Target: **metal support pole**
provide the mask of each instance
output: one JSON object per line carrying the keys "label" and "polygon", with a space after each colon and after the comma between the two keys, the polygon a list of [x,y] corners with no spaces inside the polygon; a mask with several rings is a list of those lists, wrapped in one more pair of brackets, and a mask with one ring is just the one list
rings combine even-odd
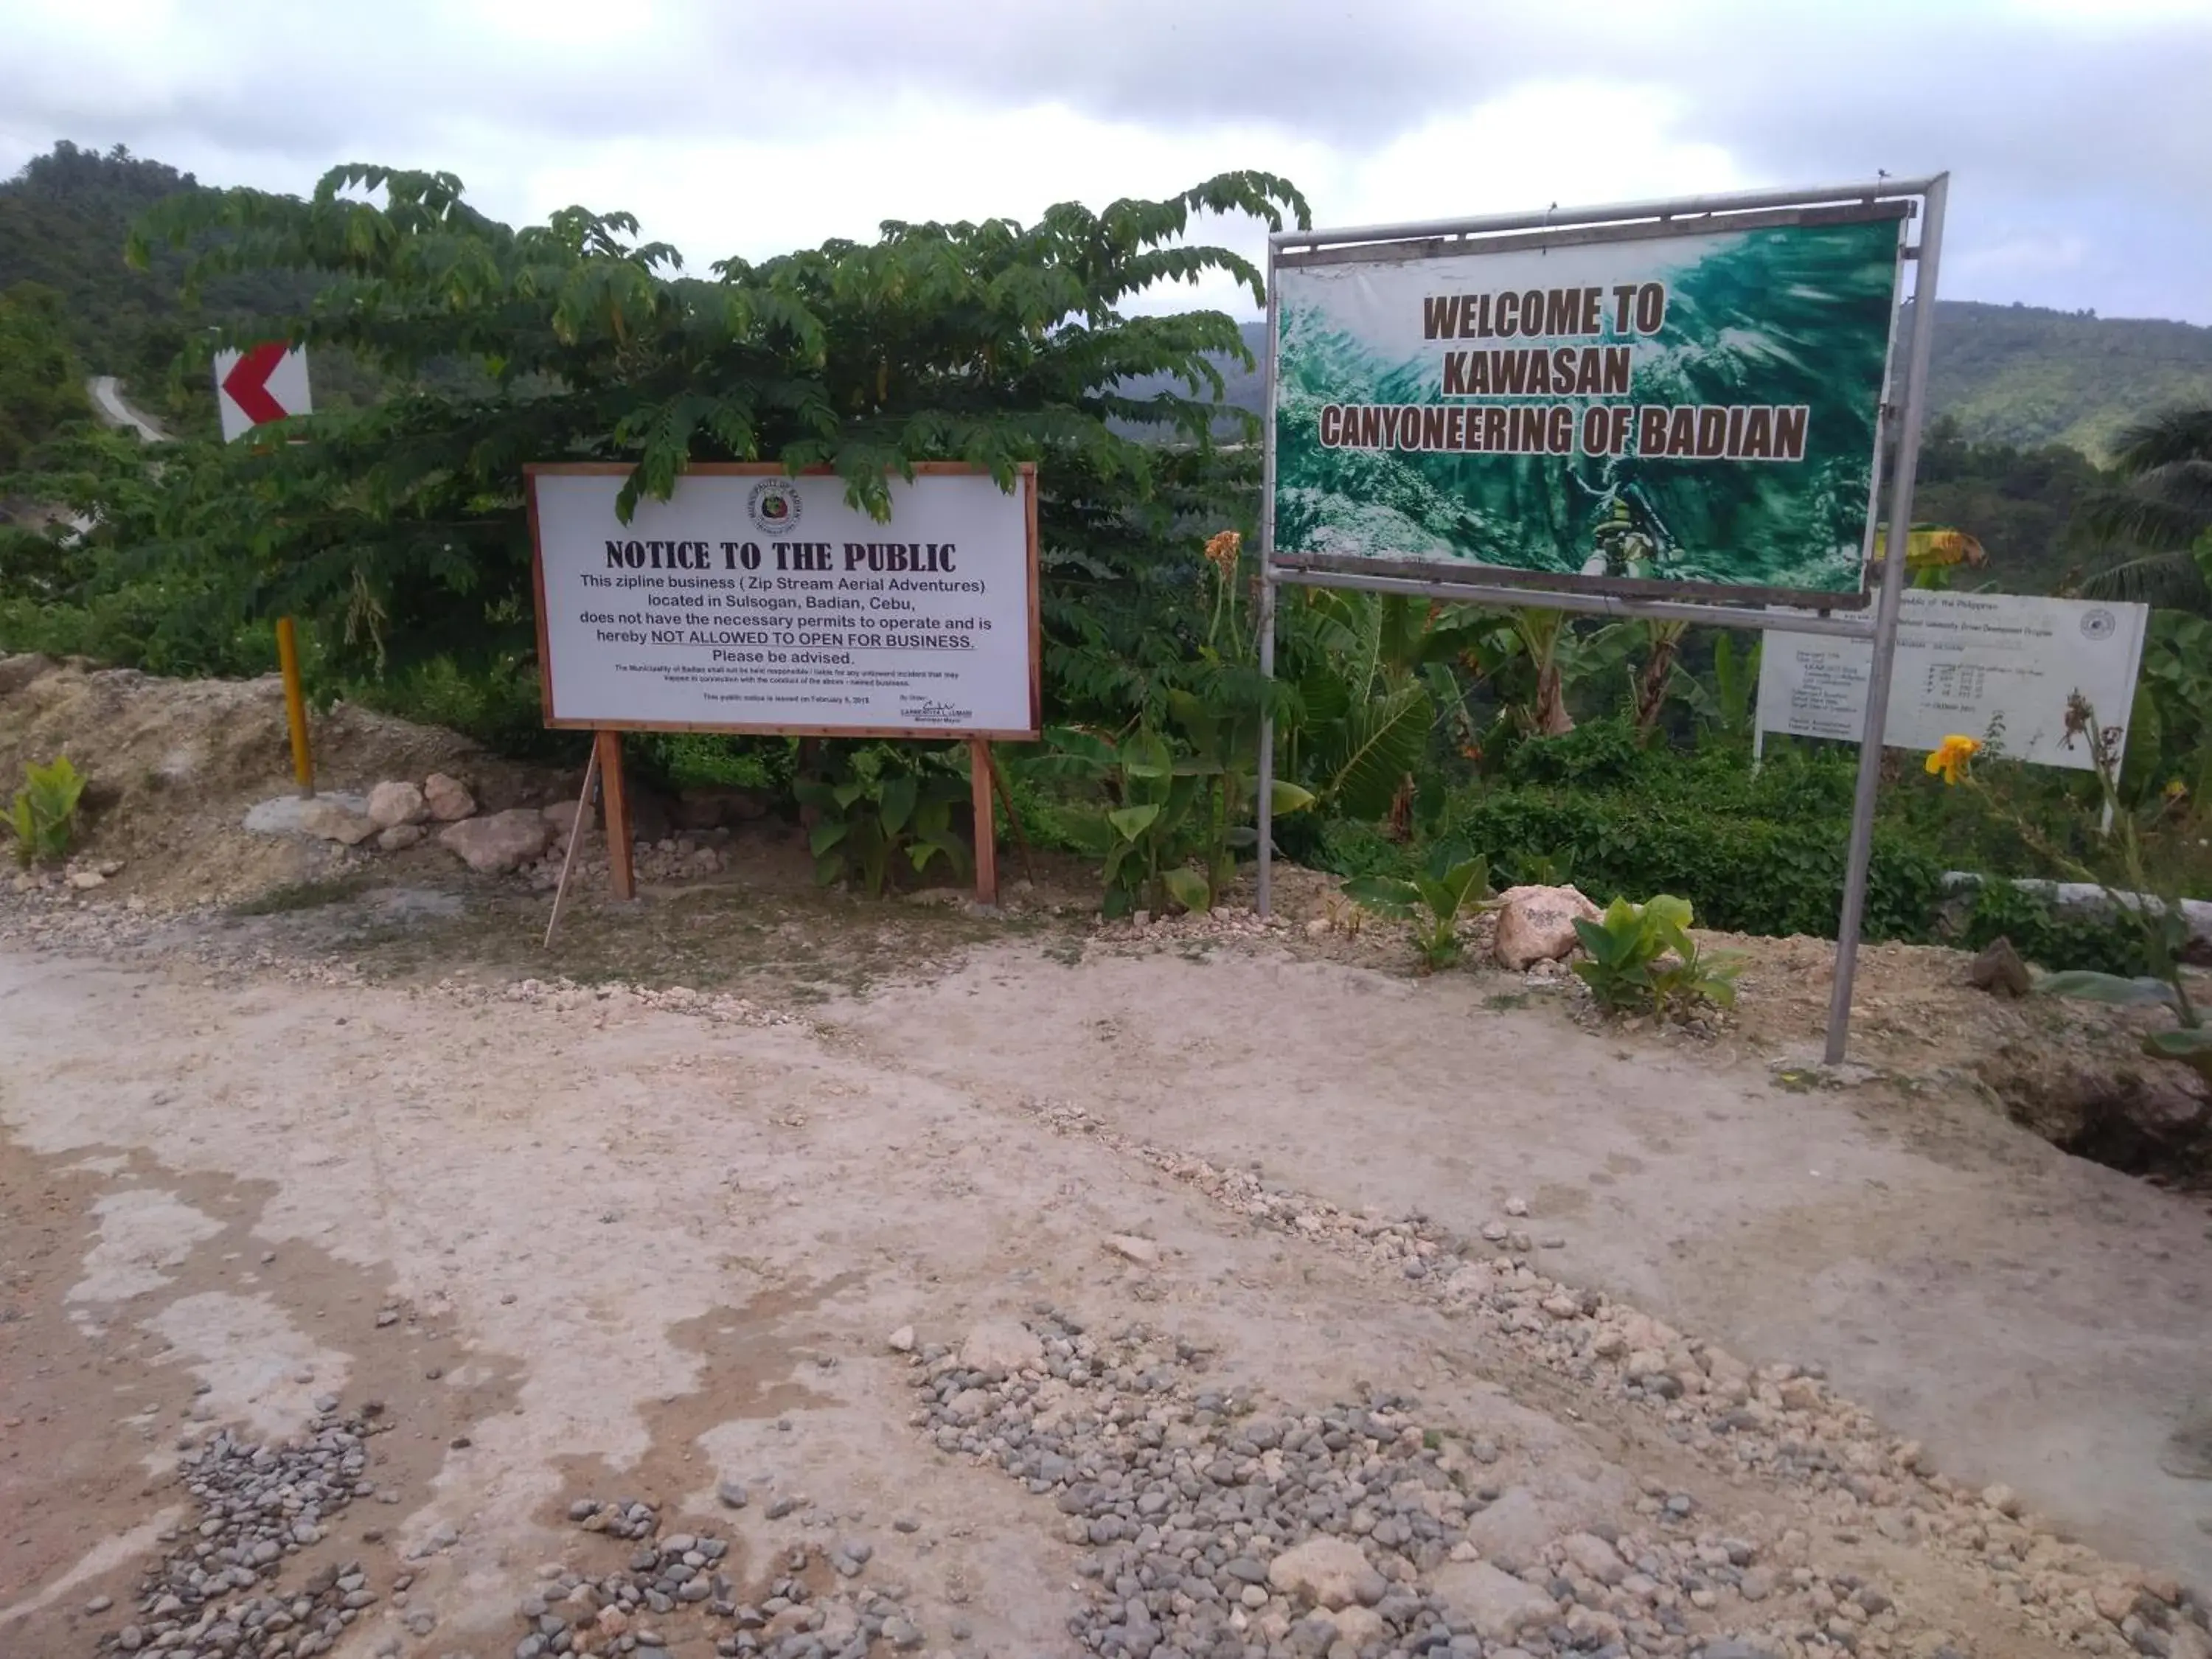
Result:
{"label": "metal support pole", "polygon": [[[1274,569],[1279,319],[1274,247],[1271,242],[1267,285],[1265,386],[1262,494],[1260,506],[1258,561],[1261,583],[1256,621],[1258,665],[1272,695],[1275,653],[1277,583]],[[1258,738],[1256,822],[1257,853],[1255,897],[1255,913],[1263,919],[1272,915],[1273,797],[1274,774],[1274,723],[1271,704],[1262,711]]]}
{"label": "metal support pole", "polygon": [[276,619],[276,636],[296,785],[300,797],[312,798],[315,792],[309,732],[298,657],[294,618],[288,615]]}
{"label": "metal support pole", "polygon": [[1936,175],[1926,189],[1914,288],[1913,319],[1894,469],[1890,524],[1875,617],[1875,624],[1825,1048],[1826,1063],[1835,1066],[1844,1060],[1847,1045],[1853,983],[1869,876],[1873,826],[1884,755],[1884,740],[1924,407],[1948,179],[1947,173]]}
{"label": "metal support pole", "polygon": [[[1468,218],[1272,233],[1270,237],[1271,263],[1274,252],[1364,243],[1480,235],[1662,218],[1676,221],[1769,209],[1927,196],[1942,188],[1948,174],[1930,179],[1886,179],[1800,190],[1772,189],[1601,205],[1562,212],[1559,208]],[[1698,228],[1726,228],[1724,224]]]}
{"label": "metal support pole", "polygon": [[1770,609],[1663,600],[1650,600],[1569,590],[1530,589],[1472,581],[1462,576],[1431,580],[1395,576],[1376,576],[1283,564],[1275,567],[1275,580],[1289,584],[1425,597],[1440,603],[1455,603],[1506,609],[1547,609],[1607,617],[1674,621],[1762,632],[1782,631],[1871,641],[1876,625],[1869,613],[1816,611],[1781,613]]}
{"label": "metal support pole", "polygon": [[[1271,708],[1262,712],[1259,736],[1256,822],[1258,861],[1255,882],[1255,910],[1263,919],[1272,915],[1272,800],[1274,764],[1274,723]],[[1259,665],[1263,678],[1272,682],[1275,652],[1276,581],[1262,564],[1257,628]]]}

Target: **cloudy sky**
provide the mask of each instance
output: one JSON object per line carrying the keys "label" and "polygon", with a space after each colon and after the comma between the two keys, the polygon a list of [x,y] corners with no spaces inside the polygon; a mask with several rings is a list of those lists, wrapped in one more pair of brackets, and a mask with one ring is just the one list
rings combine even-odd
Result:
{"label": "cloudy sky", "polygon": [[[1260,167],[1291,178],[1326,226],[1950,169],[1955,182],[1942,287],[1948,296],[2212,320],[2212,0],[0,0],[0,175],[62,138],[158,157],[212,182],[303,192],[329,165],[360,160],[457,172],[486,211],[520,222],[570,204],[629,210],[698,267],[730,252],[756,257],[836,236],[866,237],[881,218],[1030,217],[1052,201],[1165,193],[1228,167]],[[1227,226],[1218,234],[1256,256],[1260,238]]]}

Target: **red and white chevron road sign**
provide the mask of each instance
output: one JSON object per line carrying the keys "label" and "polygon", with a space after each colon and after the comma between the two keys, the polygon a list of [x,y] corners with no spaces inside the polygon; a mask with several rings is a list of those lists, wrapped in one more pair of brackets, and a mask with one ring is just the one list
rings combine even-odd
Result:
{"label": "red and white chevron road sign", "polygon": [[260,425],[312,410],[305,350],[289,349],[280,341],[263,343],[246,351],[222,350],[215,354],[214,368],[224,441],[232,441]]}

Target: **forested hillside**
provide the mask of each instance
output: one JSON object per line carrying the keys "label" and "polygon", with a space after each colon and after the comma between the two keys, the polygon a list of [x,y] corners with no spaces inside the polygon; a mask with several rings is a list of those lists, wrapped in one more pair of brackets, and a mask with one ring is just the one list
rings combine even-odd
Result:
{"label": "forested hillside", "polygon": [[[2212,403],[2212,328],[2155,319],[2108,319],[2029,307],[1939,301],[1930,376],[1931,409],[1953,418],[1966,441],[2030,448],[2058,442],[2102,462],[2120,428],[2158,409]],[[1230,401],[1257,412],[1265,397],[1260,373],[1228,365]],[[1253,322],[1243,333],[1256,358],[1263,346],[1264,325]]]}
{"label": "forested hillside", "polygon": [[[1940,422],[1929,434],[1919,515],[1971,528],[1993,555],[1985,579],[2021,591],[2050,591],[2088,559],[2069,535],[2079,499],[2097,483],[2096,463],[2124,425],[2166,406],[2212,401],[2212,330],[2177,322],[2106,319],[2025,307],[1947,301],[1939,304],[1930,394]],[[120,149],[101,153],[63,143],[0,185],[0,336],[15,342],[8,373],[0,375],[0,472],[19,463],[33,443],[86,411],[71,383],[91,373],[120,376],[135,400],[185,433],[213,433],[213,399],[204,372],[179,375],[174,366],[191,334],[248,316],[296,309],[301,286],[278,271],[218,280],[194,303],[182,296],[183,256],[159,250],[147,271],[127,264],[123,245],[131,222],[159,200],[203,188],[192,176]],[[372,400],[381,382],[338,352],[319,350],[313,367],[317,405],[327,408]],[[1222,360],[1229,403],[1257,412],[1264,398],[1261,372]],[[1243,329],[1256,362],[1264,344],[1261,323]],[[1131,382],[1139,393],[1161,391],[1158,376]]]}
{"label": "forested hillside", "polygon": [[1956,419],[1960,432],[1972,441],[2032,447],[2056,441],[2103,460],[2120,428],[2145,415],[2166,408],[2212,403],[2212,328],[2166,320],[2106,318],[2027,307],[1938,301],[1930,380],[1931,407]]}
{"label": "forested hillside", "polygon": [[[123,238],[133,217],[165,196],[201,187],[192,176],[118,148],[104,154],[63,142],[0,185],[0,290],[27,279],[58,294],[70,343],[88,372],[120,375],[139,400],[177,416],[207,401],[199,387],[164,385],[187,331],[248,313],[284,309],[293,299],[281,276],[224,280],[191,308],[180,301],[180,258],[161,253],[150,271],[132,270],[123,259]],[[1931,383],[1934,411],[1952,416],[1966,442],[2030,448],[2057,441],[2101,461],[2120,427],[2159,408],[2212,401],[2212,329],[2179,322],[2103,318],[2022,306],[1940,301]],[[1231,403],[1257,411],[1264,395],[1259,374],[1225,364]],[[338,397],[347,372],[332,364],[328,389]],[[1243,334],[1257,355],[1264,329],[1252,322]]]}
{"label": "forested hillside", "polygon": [[68,342],[88,372],[112,374],[128,380],[141,401],[152,402],[183,342],[187,324],[179,297],[182,263],[173,257],[162,258],[149,271],[132,270],[124,258],[123,236],[133,217],[176,191],[198,188],[192,177],[155,161],[133,157],[119,147],[104,155],[64,142],[0,185],[0,292],[25,282],[38,283],[58,295]]}
{"label": "forested hillside", "polygon": [[[117,148],[102,154],[64,142],[0,185],[0,295],[28,283],[57,295],[62,332],[84,374],[112,374],[124,381],[132,399],[180,432],[213,434],[216,425],[211,382],[203,374],[183,378],[174,369],[190,335],[246,317],[284,313],[298,307],[307,285],[283,273],[264,272],[213,280],[195,302],[183,296],[184,254],[155,249],[147,270],[134,269],[124,257],[130,224],[149,208],[172,196],[204,188],[192,175]],[[331,357],[314,364],[314,392],[320,406],[359,400],[369,388],[355,364]]]}

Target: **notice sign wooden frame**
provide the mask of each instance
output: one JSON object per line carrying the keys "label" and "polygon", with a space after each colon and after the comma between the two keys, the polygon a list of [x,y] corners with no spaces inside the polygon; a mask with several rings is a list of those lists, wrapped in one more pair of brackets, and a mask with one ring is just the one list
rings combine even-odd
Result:
{"label": "notice sign wooden frame", "polygon": [[880,524],[845,501],[845,481],[827,471],[792,476],[774,464],[695,464],[665,501],[642,500],[625,525],[614,504],[632,469],[620,463],[526,466],[544,717],[548,726],[851,737],[1034,739],[1041,734],[1041,669],[1036,471],[1024,465],[1010,495],[981,469],[957,463],[918,464],[915,479],[890,478],[891,519]]}
{"label": "notice sign wooden frame", "polygon": [[986,470],[962,463],[918,463],[913,477],[890,477],[890,519],[879,523],[846,501],[846,481],[825,469],[792,475],[775,464],[694,464],[665,501],[641,500],[626,525],[616,504],[634,469],[629,463],[570,463],[526,466],[544,724],[598,732],[618,893],[629,897],[627,836],[618,831],[620,731],[653,730],[826,737],[967,740],[975,763],[979,895],[992,862],[991,740],[1035,740],[1042,729],[1037,478],[1034,465],[1020,465],[1013,491],[1002,490]]}

